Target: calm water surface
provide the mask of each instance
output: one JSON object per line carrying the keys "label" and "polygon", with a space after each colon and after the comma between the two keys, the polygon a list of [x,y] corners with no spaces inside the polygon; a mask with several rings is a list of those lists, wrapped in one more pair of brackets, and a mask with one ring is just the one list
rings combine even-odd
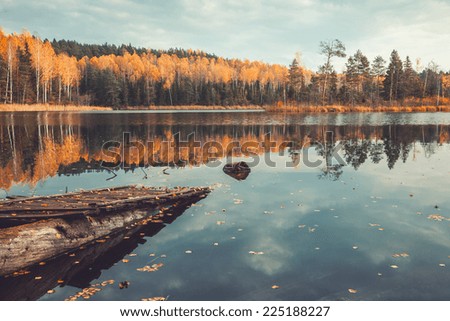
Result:
{"label": "calm water surface", "polygon": [[[13,277],[0,277],[0,299],[64,300],[89,287],[100,288],[89,300],[136,300],[153,297],[164,297],[170,300],[450,300],[450,202],[449,198],[450,158],[450,114],[388,114],[384,113],[305,115],[246,113],[1,113],[0,118],[0,199],[10,195],[44,195],[86,189],[133,184],[156,186],[215,186],[208,197],[188,208],[173,209],[170,218],[113,236],[107,243],[98,243],[28,269],[29,274]],[[202,153],[192,155],[185,151],[180,158],[192,160],[187,166],[169,162],[170,153],[163,147],[177,132],[184,141],[192,132],[201,145],[214,140],[224,146],[231,142],[262,142],[269,134],[275,145],[271,152],[259,149],[249,156],[235,151],[233,160],[244,160],[251,164],[251,174],[239,181],[221,171],[226,160],[219,155],[216,161],[207,160]],[[103,143],[113,140],[122,142],[123,133],[130,133],[132,142],[154,142],[154,154],[163,164],[150,163],[134,149],[121,166],[110,169],[101,168]],[[137,268],[163,263],[155,272],[141,272]],[[118,282],[129,281],[128,289],[119,289]],[[290,142],[288,148],[279,147],[285,141]]]}

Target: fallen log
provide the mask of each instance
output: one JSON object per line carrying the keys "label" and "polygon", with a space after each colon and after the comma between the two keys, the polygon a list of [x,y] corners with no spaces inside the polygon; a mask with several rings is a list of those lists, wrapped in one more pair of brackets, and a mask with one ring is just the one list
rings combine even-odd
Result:
{"label": "fallen log", "polygon": [[[19,268],[28,266],[46,260],[94,241],[99,242],[108,242],[107,236],[126,229],[140,221],[147,219],[156,213],[155,209],[168,205],[176,206],[178,203],[195,202],[205,197],[210,192],[209,188],[186,189],[174,191],[170,197],[165,193],[158,198],[149,199],[140,204],[126,201],[118,204],[126,204],[122,206],[112,206],[111,210],[95,212],[95,214],[103,213],[100,215],[91,215],[83,212],[77,215],[39,220],[35,222],[7,228],[0,229],[0,275],[12,273]],[[48,216],[49,212],[44,214]]]}
{"label": "fallen log", "polygon": [[114,211],[120,211],[149,206],[155,206],[167,202],[184,199],[209,192],[209,188],[194,188],[182,187],[171,189],[157,189],[145,187],[127,186],[123,187],[108,189],[102,189],[57,195],[34,197],[10,200],[0,202],[0,222],[24,220],[31,220],[61,217],[67,217],[77,215],[88,215],[92,216]]}
{"label": "fallen log", "polygon": [[95,286],[92,281],[100,278],[102,271],[106,270],[121,260],[128,254],[135,250],[138,245],[146,242],[145,237],[153,237],[167,225],[171,223],[184,213],[187,208],[191,206],[193,200],[186,202],[176,203],[176,206],[166,206],[149,220],[145,220],[110,235],[107,242],[92,242],[87,245],[57,256],[53,259],[42,261],[46,264],[35,264],[26,268],[20,267],[16,268],[19,272],[0,277],[0,301],[37,300],[55,287],[69,285],[82,289]]}

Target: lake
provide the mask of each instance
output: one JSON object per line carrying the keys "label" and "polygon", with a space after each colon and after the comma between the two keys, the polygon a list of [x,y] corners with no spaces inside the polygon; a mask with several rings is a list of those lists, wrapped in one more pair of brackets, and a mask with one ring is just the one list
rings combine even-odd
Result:
{"label": "lake", "polygon": [[[170,215],[160,220],[116,234],[104,242],[98,242],[23,270],[15,275],[0,277],[0,300],[137,300],[160,297],[170,300],[450,300],[450,291],[446,286],[450,281],[450,204],[448,183],[450,178],[450,113],[282,114],[258,112],[90,113],[27,112],[22,113],[0,113],[0,197],[46,195],[89,189],[134,184],[150,186],[210,186],[214,189],[206,198],[188,207],[170,209]],[[226,163],[246,161],[252,171],[243,175],[228,175],[222,170]],[[142,271],[145,266],[155,267],[152,271]],[[119,288],[119,282],[127,282],[127,287]]]}

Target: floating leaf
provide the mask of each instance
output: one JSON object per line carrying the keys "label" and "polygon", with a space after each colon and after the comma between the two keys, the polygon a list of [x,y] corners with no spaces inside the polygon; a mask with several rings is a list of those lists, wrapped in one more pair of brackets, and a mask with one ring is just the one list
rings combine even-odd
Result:
{"label": "floating leaf", "polygon": [[432,214],[427,217],[427,218],[431,220],[439,221],[448,220],[446,217],[436,214]]}
{"label": "floating leaf", "polygon": [[124,263],[128,263],[130,261],[127,259],[122,259],[123,264]]}
{"label": "floating leaf", "polygon": [[221,225],[225,224],[225,221],[217,221],[216,223],[217,225]]}
{"label": "floating leaf", "polygon": [[33,279],[37,280],[41,280],[42,278],[42,276],[37,276]]}
{"label": "floating leaf", "polygon": [[409,257],[409,254],[405,252],[401,252],[403,253],[396,253],[391,256],[395,258],[404,257]]}
{"label": "floating leaf", "polygon": [[358,290],[350,288],[349,287],[348,292],[354,294],[358,292]]}
{"label": "floating leaf", "polygon": [[150,298],[144,298],[140,300],[142,301],[164,301],[168,300],[164,297],[152,297]]}
{"label": "floating leaf", "polygon": [[398,269],[398,266],[396,265],[390,265],[390,267],[394,269]]}
{"label": "floating leaf", "polygon": [[114,284],[115,281],[113,280],[107,280],[100,283],[100,285],[104,287],[105,286],[109,285]]}
{"label": "floating leaf", "polygon": [[47,293],[48,294],[52,294],[56,292],[54,289],[50,289],[52,290],[48,290]]}
{"label": "floating leaf", "polygon": [[277,285],[272,285],[272,287],[270,288],[274,289],[278,289],[281,287]]}
{"label": "floating leaf", "polygon": [[96,293],[100,291],[101,291],[101,289],[93,287],[89,287],[91,288],[84,288],[83,290],[78,292],[74,295],[66,299],[66,301],[74,301],[81,297],[86,300],[88,299]]}
{"label": "floating leaf", "polygon": [[265,253],[261,251],[249,251],[248,253],[252,255],[262,255]]}
{"label": "floating leaf", "polygon": [[352,246],[353,251],[354,250],[357,250],[358,248],[358,246]]}
{"label": "floating leaf", "polygon": [[188,254],[192,254],[192,250],[186,250],[185,253]]}
{"label": "floating leaf", "polygon": [[156,263],[158,264],[154,264],[150,266],[148,266],[148,265],[141,268],[137,268],[137,271],[144,272],[154,272],[159,270],[164,264],[162,263]]}

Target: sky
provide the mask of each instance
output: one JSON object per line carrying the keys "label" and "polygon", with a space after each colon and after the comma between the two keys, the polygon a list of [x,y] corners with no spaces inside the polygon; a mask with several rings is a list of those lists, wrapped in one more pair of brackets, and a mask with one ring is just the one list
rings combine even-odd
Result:
{"label": "sky", "polygon": [[[421,58],[421,66],[425,68],[432,59],[445,71],[450,71],[450,0],[335,0],[287,0],[283,1],[261,0],[139,0],[0,0],[0,25],[6,33],[28,31],[42,38],[75,40],[82,43],[113,44],[130,43],[135,46],[156,49],[182,48],[198,49],[224,57],[255,60],[286,65],[291,63],[297,52],[301,52],[302,64],[315,71],[325,58],[319,54],[319,41],[341,40],[345,44],[347,54],[352,56],[359,48],[371,61],[377,55],[382,55],[387,61],[392,50],[396,48],[403,60],[408,54],[413,62]],[[334,63],[338,72],[344,68],[346,59],[336,58]]]}

